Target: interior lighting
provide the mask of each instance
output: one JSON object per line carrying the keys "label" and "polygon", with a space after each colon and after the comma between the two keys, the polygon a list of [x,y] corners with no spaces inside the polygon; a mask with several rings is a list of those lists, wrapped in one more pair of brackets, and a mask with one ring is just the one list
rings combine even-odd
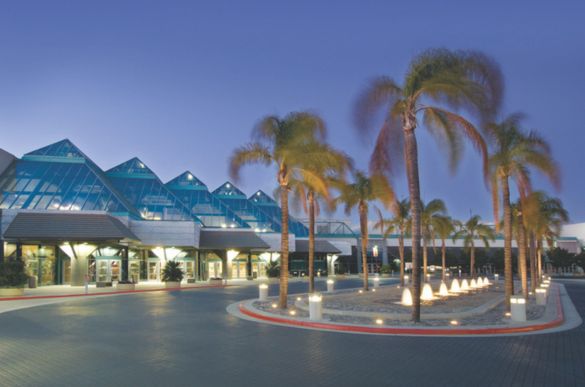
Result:
{"label": "interior lighting", "polygon": [[275,303],[274,302],[271,306],[273,307],[271,308],[275,308],[273,309],[277,308],[277,304]]}
{"label": "interior lighting", "polygon": [[295,310],[291,310],[290,312],[289,310],[289,314],[292,316],[296,315],[296,311]]}
{"label": "interior lighting", "polygon": [[455,326],[460,324],[459,323],[457,320],[452,320],[451,319],[450,324]]}
{"label": "interior lighting", "polygon": [[385,322],[383,320],[378,318],[378,319],[375,320],[375,322],[377,325],[381,325]]}

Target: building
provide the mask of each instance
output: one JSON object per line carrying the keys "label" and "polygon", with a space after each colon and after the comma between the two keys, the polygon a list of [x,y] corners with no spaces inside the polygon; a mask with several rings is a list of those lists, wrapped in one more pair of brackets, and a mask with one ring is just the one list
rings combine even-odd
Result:
{"label": "building", "polygon": [[[37,279],[38,285],[67,284],[79,286],[89,283],[124,281],[160,281],[162,268],[168,260],[179,261],[188,281],[205,280],[210,278],[251,279],[266,277],[266,266],[280,256],[281,209],[273,198],[260,190],[248,197],[229,180],[213,191],[188,170],[164,184],[150,167],[136,157],[104,171],[70,141],[66,139],[25,154],[20,159],[0,148],[0,257],[21,257],[25,262],[29,274]],[[359,237],[345,222],[318,220],[316,224],[315,271],[324,274],[340,269],[354,273],[362,271],[361,265]],[[291,216],[289,223],[290,270],[292,275],[307,273],[308,229],[304,223]],[[388,252],[399,244],[397,235],[391,235],[384,239],[381,235],[370,235],[368,250],[368,271],[373,272],[394,258]],[[585,237],[585,227],[581,224],[566,227],[562,237],[555,243],[571,251],[579,251]],[[461,241],[449,241],[447,247],[462,247]],[[503,239],[498,239],[492,247],[503,247]]]}

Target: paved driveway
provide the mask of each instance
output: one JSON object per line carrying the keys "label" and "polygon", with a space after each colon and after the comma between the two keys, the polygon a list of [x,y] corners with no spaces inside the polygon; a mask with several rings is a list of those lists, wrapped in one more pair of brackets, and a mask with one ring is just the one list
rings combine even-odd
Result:
{"label": "paved driveway", "polygon": [[[265,386],[307,386],[324,385],[347,386],[425,386],[536,385],[558,386],[585,385],[585,327],[554,334],[513,337],[481,338],[430,338],[369,336],[286,328],[241,320],[226,313],[227,304],[256,296],[257,287],[231,287],[226,288],[99,298],[34,308],[0,315],[0,386],[41,385],[93,385],[114,386],[118,385]],[[585,317],[585,284],[571,282],[566,287],[581,315]],[[291,284],[291,292],[306,289],[305,284]],[[343,286],[355,286],[359,283],[348,281]]]}

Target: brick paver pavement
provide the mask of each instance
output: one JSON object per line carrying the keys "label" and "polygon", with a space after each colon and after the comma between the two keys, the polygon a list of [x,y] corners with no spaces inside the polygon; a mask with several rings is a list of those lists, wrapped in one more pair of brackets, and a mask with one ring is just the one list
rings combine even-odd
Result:
{"label": "brick paver pavement", "polygon": [[[559,333],[512,337],[468,338],[392,337],[347,334],[280,327],[241,320],[226,313],[226,305],[255,296],[257,289],[250,286],[88,299],[0,314],[0,386],[130,385],[253,386],[306,386],[323,385],[346,386],[505,386],[510,385],[585,386],[585,326]],[[585,284],[567,283],[567,290],[581,315],[585,316]],[[306,284],[291,284],[291,291],[304,291]],[[351,281],[339,285],[359,285]]]}

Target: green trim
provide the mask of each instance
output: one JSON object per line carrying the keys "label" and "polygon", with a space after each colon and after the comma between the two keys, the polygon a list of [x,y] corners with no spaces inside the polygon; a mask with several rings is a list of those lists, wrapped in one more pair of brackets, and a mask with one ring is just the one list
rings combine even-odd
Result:
{"label": "green trim", "polygon": [[80,157],[76,157],[54,156],[50,156],[28,155],[23,155],[22,160],[32,161],[45,162],[55,162],[70,163],[81,164],[85,163],[85,159]]}
{"label": "green trim", "polygon": [[157,178],[154,174],[137,174],[122,172],[109,172],[105,174],[110,177],[128,178],[131,179],[141,179],[152,180]]}

